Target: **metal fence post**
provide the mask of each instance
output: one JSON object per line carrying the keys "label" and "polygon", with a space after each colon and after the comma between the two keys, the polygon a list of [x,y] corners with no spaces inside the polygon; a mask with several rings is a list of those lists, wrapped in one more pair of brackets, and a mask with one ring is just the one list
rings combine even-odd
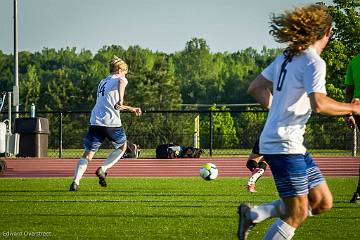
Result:
{"label": "metal fence post", "polygon": [[200,115],[198,115],[195,117],[194,124],[194,145],[192,145],[196,148],[200,148],[200,130],[199,132],[200,128]]}
{"label": "metal fence post", "polygon": [[63,121],[62,123],[63,118],[63,114],[64,113],[60,112],[59,128],[59,158],[62,158],[63,154]]}
{"label": "metal fence post", "polygon": [[11,134],[12,132],[12,123],[13,125],[12,120],[12,93],[10,92],[7,93],[8,99],[8,117],[9,123],[8,130]]}
{"label": "metal fence post", "polygon": [[209,125],[210,130],[209,128],[210,134],[209,132],[210,140],[210,153],[209,151],[210,156],[212,156],[213,142],[213,112],[214,111],[210,110],[210,127]]}

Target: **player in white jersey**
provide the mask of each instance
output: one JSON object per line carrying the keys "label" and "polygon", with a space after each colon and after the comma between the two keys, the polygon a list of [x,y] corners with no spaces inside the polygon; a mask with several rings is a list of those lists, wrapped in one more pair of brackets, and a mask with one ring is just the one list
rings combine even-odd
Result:
{"label": "player in white jersey", "polygon": [[142,113],[140,108],[132,107],[123,105],[125,90],[128,80],[125,78],[128,71],[128,66],[123,60],[115,56],[110,62],[110,75],[101,81],[98,86],[96,103],[91,113],[89,130],[84,140],[84,146],[85,150],[82,156],[79,160],[76,167],[73,181],[70,186],[70,191],[77,191],[79,187],[81,179],[87,168],[88,162],[90,162],[106,137],[112,143],[115,149],[108,157],[103,164],[103,165],[98,168],[95,174],[99,177],[99,184],[103,187],[107,186],[105,179],[107,174],[107,170],[113,166],[124,154],[127,146],[126,143],[126,136],[122,124],[120,116],[120,110],[127,110],[133,112],[138,116]]}
{"label": "player in white jersey", "polygon": [[249,231],[255,224],[272,217],[279,218],[270,226],[263,239],[291,239],[294,235],[296,230],[305,220],[309,216],[327,211],[332,208],[332,195],[320,171],[303,144],[303,137],[306,123],[312,111],[326,115],[340,115],[353,114],[360,115],[360,105],[355,104],[338,102],[326,96],[325,82],[326,66],[320,55],[331,37],[332,33],[332,19],[326,6],[317,4],[296,8],[292,11],[288,11],[278,16],[273,16],[271,20],[271,33],[278,42],[289,44],[284,53],[280,55],[249,85],[248,92],[264,107],[270,109],[265,126],[260,137],[260,151],[271,169],[280,198],[270,203],[254,206],[242,203],[239,207],[239,218],[238,235],[239,239],[246,239]]}

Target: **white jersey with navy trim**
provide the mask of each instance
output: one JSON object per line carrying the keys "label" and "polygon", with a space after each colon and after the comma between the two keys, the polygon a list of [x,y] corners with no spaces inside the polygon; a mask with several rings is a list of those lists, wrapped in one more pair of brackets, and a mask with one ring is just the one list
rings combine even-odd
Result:
{"label": "white jersey with navy trim", "polygon": [[261,74],[267,79],[273,82],[273,97],[271,106],[266,123],[260,137],[260,153],[265,154],[304,154],[306,149],[303,143],[306,124],[311,114],[312,110],[310,104],[309,94],[316,92],[326,94],[325,81],[326,69],[326,65],[324,61],[316,52],[314,48],[310,47],[299,56],[294,56],[291,60],[286,59],[284,55],[278,56]]}
{"label": "white jersey with navy trim", "polygon": [[91,113],[90,121],[90,125],[102,126],[111,127],[121,127],[122,125],[120,117],[120,111],[114,108],[115,104],[119,101],[119,83],[120,79],[127,84],[128,82],[126,78],[124,77],[119,78],[118,76],[114,75],[110,75],[102,80],[99,84],[97,90],[97,96],[96,103]]}

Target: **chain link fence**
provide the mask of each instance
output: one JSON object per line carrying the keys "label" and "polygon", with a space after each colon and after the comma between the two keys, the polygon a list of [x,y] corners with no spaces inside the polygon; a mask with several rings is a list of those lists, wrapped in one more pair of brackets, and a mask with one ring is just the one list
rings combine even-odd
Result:
{"label": "chain link fence", "polygon": [[[145,111],[142,116],[138,117],[128,112],[120,113],[128,140],[139,145],[141,150],[140,158],[154,158],[156,145],[167,143],[173,143],[183,146],[195,146],[203,148],[206,156],[220,157],[233,156],[245,156],[249,154],[265,123],[267,112],[256,110],[232,111],[228,110],[204,111]],[[313,114],[308,123],[305,135],[305,145],[314,156],[356,156],[358,152],[359,141],[358,130],[347,127],[342,117],[329,117]],[[89,111],[57,111],[52,112],[37,112],[37,116],[49,119],[50,134],[48,138],[48,156],[55,158],[79,158],[83,152],[83,140],[86,134],[90,115]],[[95,156],[97,158],[104,158],[113,150],[112,146],[107,140]],[[30,117],[28,113],[20,112],[18,117]],[[8,117],[4,113],[2,117]]]}

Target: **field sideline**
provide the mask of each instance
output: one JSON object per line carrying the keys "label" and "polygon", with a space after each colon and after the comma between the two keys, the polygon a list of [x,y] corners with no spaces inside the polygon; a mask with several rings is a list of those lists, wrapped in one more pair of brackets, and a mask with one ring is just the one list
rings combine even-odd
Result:
{"label": "field sideline", "polygon": [[[257,187],[258,193],[250,194],[245,191],[246,178],[220,177],[214,181],[207,182],[198,177],[156,177],[140,178],[136,177],[126,178],[108,178],[108,188],[101,188],[98,184],[96,178],[88,177],[83,180],[78,192],[68,192],[71,178],[0,178],[0,194],[1,209],[0,228],[2,239],[29,239],[24,234],[43,234],[42,239],[165,239],[236,239],[236,233],[238,218],[236,211],[240,202],[248,202],[256,204],[277,199],[277,193],[271,177],[265,177],[261,179]],[[357,177],[327,177],[330,188],[334,195],[334,207],[331,212],[323,215],[312,217],[296,232],[294,239],[359,239],[360,213],[360,204],[352,204],[348,203],[357,181]],[[272,221],[268,220],[257,225],[250,234],[250,239],[260,239],[263,233]]]}

